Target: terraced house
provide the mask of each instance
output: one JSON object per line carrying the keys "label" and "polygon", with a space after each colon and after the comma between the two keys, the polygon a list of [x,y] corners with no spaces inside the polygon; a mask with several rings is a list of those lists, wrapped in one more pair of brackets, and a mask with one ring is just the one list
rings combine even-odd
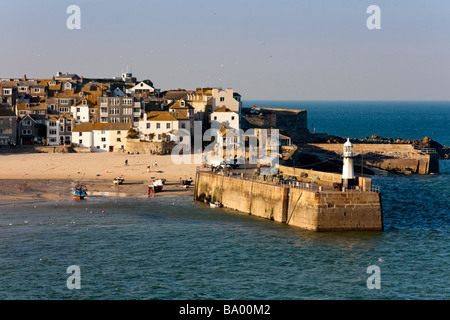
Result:
{"label": "terraced house", "polygon": [[138,125],[141,115],[143,112],[141,103],[139,98],[127,97],[98,97],[99,113],[99,123],[130,123],[134,126]]}
{"label": "terraced house", "polygon": [[0,106],[0,146],[4,145],[15,144],[18,142],[16,140],[17,136],[17,125],[16,116],[14,112],[10,108],[9,104],[5,104],[1,103]]}

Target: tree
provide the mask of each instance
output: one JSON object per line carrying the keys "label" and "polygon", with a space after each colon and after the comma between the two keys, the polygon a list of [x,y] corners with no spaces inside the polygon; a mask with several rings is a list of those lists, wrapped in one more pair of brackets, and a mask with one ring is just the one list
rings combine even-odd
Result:
{"label": "tree", "polygon": [[153,141],[154,137],[155,137],[155,133],[150,133],[149,135],[148,133],[149,141]]}
{"label": "tree", "polygon": [[127,138],[130,139],[137,139],[139,135],[137,131],[133,128],[130,128],[128,131]]}

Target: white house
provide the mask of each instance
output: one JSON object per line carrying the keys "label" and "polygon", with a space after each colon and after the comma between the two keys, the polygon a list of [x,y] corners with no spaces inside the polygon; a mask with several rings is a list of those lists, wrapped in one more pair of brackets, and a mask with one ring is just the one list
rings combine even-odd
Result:
{"label": "white house", "polygon": [[131,127],[130,123],[92,123],[88,122],[86,123],[81,123],[74,128],[72,134],[72,142],[76,144],[80,147],[90,148],[92,152],[111,152],[115,150],[123,150],[126,143],[127,132]]}
{"label": "white house", "polygon": [[129,89],[125,90],[128,92],[126,93],[130,93],[133,97],[136,93],[153,93],[155,90],[153,86],[153,83],[149,80],[145,80],[140,82],[133,87]]}
{"label": "white house", "polygon": [[240,129],[239,118],[239,114],[235,112],[224,106],[214,111],[211,115],[211,128],[215,129],[219,129],[219,127],[223,124],[228,127],[234,130],[234,131],[238,131]]}
{"label": "white house", "polygon": [[169,133],[173,130],[179,130],[183,129],[189,133],[191,129],[190,126],[190,120],[186,116],[181,113],[164,111],[153,111],[147,114],[144,114],[143,119],[139,123],[138,128],[139,134],[139,138],[143,140],[162,141],[164,140],[169,141],[170,137]]}
{"label": "white house", "polygon": [[212,88],[212,110],[213,112],[223,106],[225,106],[229,109],[240,114],[242,105],[241,100],[241,96],[237,93],[234,92],[232,88],[227,88],[225,91],[220,88]]}
{"label": "white house", "polygon": [[90,120],[90,107],[92,107],[92,102],[85,98],[83,98],[78,101],[74,105],[70,107],[71,113],[73,117],[77,123],[85,122],[89,122]]}

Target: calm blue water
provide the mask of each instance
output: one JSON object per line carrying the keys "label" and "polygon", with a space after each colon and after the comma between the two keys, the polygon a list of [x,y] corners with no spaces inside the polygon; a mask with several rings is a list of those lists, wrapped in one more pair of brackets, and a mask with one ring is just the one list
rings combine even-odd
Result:
{"label": "calm blue water", "polygon": [[429,102],[406,102],[402,101],[384,102],[339,101],[335,102],[329,101],[243,101],[243,107],[250,107],[254,105],[262,107],[269,107],[295,109],[306,109],[308,117],[308,128],[312,133],[315,127],[317,133],[327,133],[342,136],[361,138],[367,137],[373,134],[383,137],[410,139],[422,139],[426,136],[446,146],[450,146],[450,102],[445,101]]}
{"label": "calm blue water", "polygon": [[[223,209],[213,209],[188,197],[163,196],[150,199],[121,199],[93,197],[83,201],[71,201],[64,203],[42,202],[0,206],[0,299],[265,299],[448,299],[450,295],[450,280],[448,276],[450,253],[448,246],[450,242],[450,161],[440,161],[441,174],[425,176],[376,176],[374,184],[381,185],[385,232],[361,232],[315,233]],[[393,128],[386,128],[371,119],[373,114],[368,107],[365,121],[370,126],[365,133],[361,126],[353,131],[345,131],[346,135],[353,136],[359,131],[362,137],[371,135],[376,128],[386,130],[376,134],[390,136],[389,132],[408,138],[413,131],[421,137],[426,135],[444,144],[449,130],[432,127],[436,134],[429,133],[426,128],[414,127],[404,134],[397,125]],[[312,120],[329,133],[338,134],[351,124],[362,122],[365,112],[353,112],[337,121],[326,120],[328,114],[320,115],[320,106],[307,111]],[[436,114],[415,112],[413,106],[396,113],[402,118],[415,113],[412,123],[448,123],[449,109],[440,109],[441,118],[433,120]],[[66,268],[77,264],[81,271],[81,290],[68,290]],[[366,272],[369,265],[377,265],[381,271],[381,289],[368,290],[366,283],[369,276]],[[329,116],[337,116],[338,112],[327,111]],[[385,122],[387,127],[399,121]]]}

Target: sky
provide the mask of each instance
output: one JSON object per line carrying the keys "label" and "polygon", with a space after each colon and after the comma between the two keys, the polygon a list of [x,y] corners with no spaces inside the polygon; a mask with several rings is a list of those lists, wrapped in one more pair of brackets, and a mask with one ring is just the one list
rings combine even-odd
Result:
{"label": "sky", "polygon": [[[200,87],[213,87],[232,88],[241,94],[244,100],[450,100],[450,0],[369,0],[281,0],[277,1],[257,0],[121,0],[79,0],[3,1],[0,11],[1,42],[0,47],[0,78],[23,77],[24,73],[29,78],[49,78],[57,72],[75,73],[87,77],[115,77],[128,69],[139,80],[149,79],[161,90],[181,88],[191,90]],[[370,30],[365,23],[372,14],[366,11],[371,4],[380,7],[380,29]],[[66,11],[71,4],[80,7],[80,29],[69,29],[66,23],[71,14]]]}

